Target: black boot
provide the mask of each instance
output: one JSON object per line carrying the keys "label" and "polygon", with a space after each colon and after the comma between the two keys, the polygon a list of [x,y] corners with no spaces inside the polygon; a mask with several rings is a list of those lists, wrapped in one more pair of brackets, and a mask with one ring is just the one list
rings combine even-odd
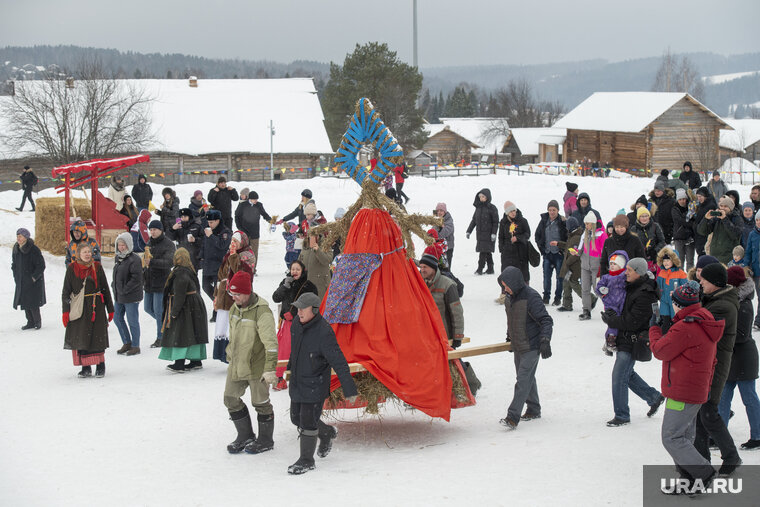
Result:
{"label": "black boot", "polygon": [[237,431],[237,438],[231,443],[227,447],[228,452],[232,454],[237,454],[244,450],[246,446],[255,441],[256,436],[252,429],[252,424],[247,407],[245,407],[241,410],[230,414],[230,418],[233,422]]}
{"label": "black boot", "polygon": [[95,377],[98,378],[103,378],[105,375],[105,362],[101,362],[96,365]]}
{"label": "black boot", "polygon": [[185,360],[183,359],[179,359],[174,362],[174,363],[167,366],[167,369],[175,373],[183,373],[186,371],[185,368]]}
{"label": "black boot", "polygon": [[89,366],[82,366],[81,371],[76,375],[80,378],[85,378],[92,377],[92,371],[91,366],[87,365]]}
{"label": "black boot", "polygon": [[317,455],[322,458],[326,457],[331,450],[333,441],[337,436],[337,430],[335,427],[319,421],[319,444],[317,452]]}
{"label": "black boot", "polygon": [[579,320],[589,320],[591,319],[591,315],[589,310],[583,310],[582,314],[579,315]]}
{"label": "black boot", "polygon": [[274,444],[273,440],[274,418],[274,414],[258,414],[257,417],[259,434],[256,440],[246,445],[245,450],[248,453],[253,454],[257,454],[268,451],[273,449]]}
{"label": "black boot", "polygon": [[301,434],[299,438],[300,446],[300,457],[294,464],[288,467],[288,473],[294,475],[299,475],[315,468],[314,455],[317,446],[318,430],[301,430]]}
{"label": "black boot", "polygon": [[212,315],[212,316],[209,321],[211,323],[215,323],[216,321],[217,314],[216,310],[213,310]]}

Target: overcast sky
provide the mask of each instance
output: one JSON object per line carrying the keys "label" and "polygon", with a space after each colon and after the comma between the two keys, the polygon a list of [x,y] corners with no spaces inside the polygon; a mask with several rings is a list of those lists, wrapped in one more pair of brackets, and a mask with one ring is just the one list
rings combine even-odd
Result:
{"label": "overcast sky", "polygon": [[[298,59],[341,62],[357,43],[372,41],[387,42],[403,61],[412,62],[412,0],[386,0],[369,2],[361,0],[121,0],[0,0],[0,46],[26,46],[38,44],[68,44],[144,52],[175,53],[224,58],[264,59],[286,63]],[[709,51],[726,55],[760,51],[760,31],[756,28],[760,13],[760,0],[573,0],[418,0],[419,38],[419,66],[424,67],[476,64],[527,64],[602,58],[614,61],[660,55],[668,45],[675,52]]]}

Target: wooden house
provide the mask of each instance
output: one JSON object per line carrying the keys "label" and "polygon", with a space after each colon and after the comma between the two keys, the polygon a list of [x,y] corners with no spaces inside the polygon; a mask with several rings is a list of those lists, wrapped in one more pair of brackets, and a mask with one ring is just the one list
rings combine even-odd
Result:
{"label": "wooden house", "polygon": [[567,134],[563,149],[565,161],[571,162],[585,158],[616,168],[639,171],[648,174],[662,169],[681,170],[684,161],[690,160],[697,171],[712,171],[719,166],[719,153],[718,144],[720,128],[732,129],[729,125],[697,100],[685,93],[643,92],[596,92],[554,124],[554,128],[566,128]]}
{"label": "wooden house", "polygon": [[532,164],[542,162],[556,162],[561,161],[562,147],[566,134],[565,129],[543,128],[511,128],[501,152],[510,154],[510,163],[519,165],[524,164]]}
{"label": "wooden house", "polygon": [[740,157],[754,163],[760,160],[760,119],[728,119],[724,120],[732,127],[732,130],[724,129],[720,130],[720,160],[721,164],[730,158]]}
{"label": "wooden house", "polygon": [[463,161],[467,164],[474,162],[481,163],[493,163],[501,152],[505,142],[508,124],[505,118],[441,118],[441,124],[426,124],[425,128],[428,134],[428,139],[421,149],[426,152],[439,164],[459,163]]}

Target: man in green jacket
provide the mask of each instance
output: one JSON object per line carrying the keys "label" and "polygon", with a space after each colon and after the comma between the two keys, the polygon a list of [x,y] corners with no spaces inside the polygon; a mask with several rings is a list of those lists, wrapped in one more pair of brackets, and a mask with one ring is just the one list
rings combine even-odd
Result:
{"label": "man in green jacket", "polygon": [[[273,439],[274,417],[272,405],[269,398],[269,386],[276,384],[277,345],[274,318],[267,301],[252,292],[252,280],[250,274],[241,270],[236,273],[228,283],[227,289],[234,302],[229,315],[230,326],[229,341],[226,352],[229,363],[224,393],[224,403],[237,430],[237,438],[226,447],[229,453],[236,454],[244,450],[249,453],[256,454],[271,450],[274,444]],[[247,408],[241,398],[250,386],[251,402],[257,413],[259,437],[253,432],[251,419]]]}
{"label": "man in green jacket", "polygon": [[709,247],[711,255],[715,257],[722,263],[726,264],[732,260],[733,248],[740,244],[743,227],[742,219],[735,207],[733,199],[726,196],[720,198],[718,210],[708,211],[697,227],[697,233],[706,237],[712,234]]}

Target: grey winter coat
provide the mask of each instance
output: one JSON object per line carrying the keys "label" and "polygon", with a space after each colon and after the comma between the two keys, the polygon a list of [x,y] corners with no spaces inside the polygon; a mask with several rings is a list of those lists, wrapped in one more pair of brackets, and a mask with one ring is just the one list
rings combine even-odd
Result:
{"label": "grey winter coat", "polygon": [[[122,233],[116,240],[116,253],[114,264],[112,282],[113,294],[115,302],[121,304],[126,304],[140,302],[143,298],[143,279],[142,262],[139,256],[132,252],[133,247],[132,238],[129,233]],[[119,256],[118,243],[121,238],[126,244],[128,248],[128,253],[123,256]]]}
{"label": "grey winter coat", "polygon": [[724,196],[729,189],[723,180],[719,179],[717,182],[711,178],[710,179],[706,186],[716,201],[717,202],[723,196]]}
{"label": "grey winter coat", "polygon": [[[476,252],[488,252],[493,253],[495,250],[495,239],[491,238],[497,234],[499,223],[499,217],[497,207],[491,203],[491,193],[489,188],[484,188],[476,194],[473,205],[476,209],[466,232],[470,234],[475,228],[476,232]],[[486,197],[486,201],[482,203],[477,195],[483,193]]]}
{"label": "grey winter coat", "polygon": [[455,236],[454,232],[455,232],[454,222],[451,214],[447,211],[443,217],[443,226],[436,229],[440,238],[446,241],[448,250],[453,250],[454,248]]}
{"label": "grey winter coat", "polygon": [[501,284],[503,281],[513,294],[507,294],[505,301],[508,328],[507,335],[511,342],[513,351],[523,353],[532,350],[539,350],[542,338],[551,339],[553,328],[553,320],[548,313],[540,295],[536,290],[525,284],[522,274],[518,268],[511,266],[505,269],[498,278],[500,289],[504,290]]}

